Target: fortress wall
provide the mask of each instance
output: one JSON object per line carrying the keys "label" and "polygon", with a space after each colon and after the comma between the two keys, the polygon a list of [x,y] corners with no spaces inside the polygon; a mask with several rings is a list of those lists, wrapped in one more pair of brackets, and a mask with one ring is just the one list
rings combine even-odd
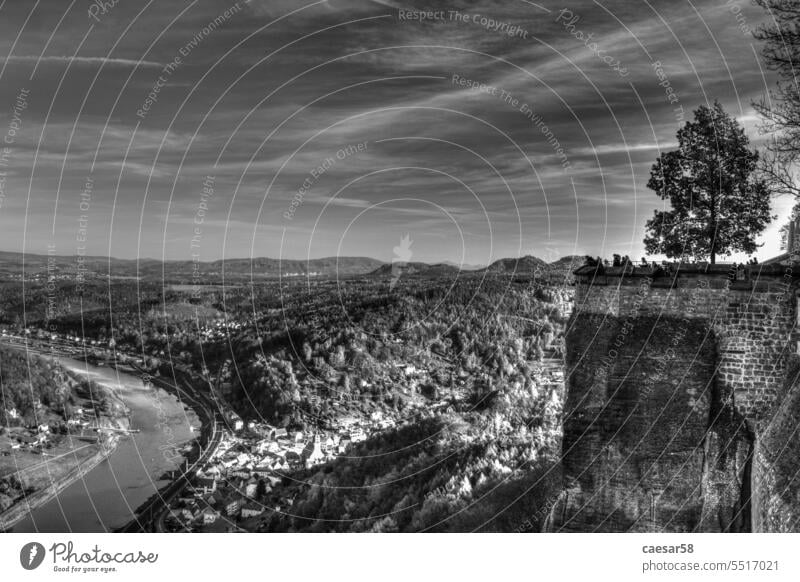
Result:
{"label": "fortress wall", "polygon": [[576,289],[574,313],[609,315],[617,318],[652,317],[677,318],[687,320],[704,320],[718,340],[718,368],[717,381],[721,389],[732,397],[736,410],[756,426],[763,421],[777,398],[786,376],[788,357],[797,352],[798,334],[796,323],[797,312],[794,288],[778,277],[752,282],[731,282],[719,277],[694,277],[678,278],[675,287],[644,277],[607,277],[590,285],[580,281]]}
{"label": "fortress wall", "polygon": [[800,528],[800,485],[794,485],[800,421],[800,360],[797,353],[797,284],[779,268],[772,268],[772,276],[732,281],[723,273],[654,278],[647,276],[577,277],[574,310],[566,336],[567,391],[564,411],[563,468],[565,483],[560,499],[553,507],[546,527],[550,531],[794,531]]}

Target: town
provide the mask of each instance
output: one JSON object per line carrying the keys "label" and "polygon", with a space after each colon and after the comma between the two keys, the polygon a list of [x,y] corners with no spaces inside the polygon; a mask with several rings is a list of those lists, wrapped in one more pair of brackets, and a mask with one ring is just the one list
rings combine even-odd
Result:
{"label": "town", "polygon": [[[264,422],[251,420],[246,422],[233,412],[228,415],[228,427],[220,443],[205,465],[190,478],[191,483],[169,508],[167,517],[157,525],[167,531],[220,531],[253,530],[257,525],[257,518],[266,512],[286,513],[291,511],[295,498],[285,495],[283,485],[295,472],[332,462],[339,458],[347,459],[354,445],[401,426],[407,426],[444,412],[452,412],[453,406],[467,398],[464,379],[458,381],[458,389],[445,393],[438,399],[415,397],[415,388],[430,381],[429,372],[409,364],[395,364],[401,371],[403,379],[401,391],[409,397],[409,406],[402,417],[377,410],[365,417],[345,413],[336,416],[334,421],[322,423],[318,419],[308,418],[310,426],[326,426],[305,431],[274,427]],[[551,350],[548,357],[534,367],[533,382],[545,391],[563,391],[563,364],[556,350]]]}
{"label": "town", "polygon": [[[156,531],[222,531],[257,528],[259,516],[273,512],[291,512],[295,494],[284,485],[297,472],[347,458],[354,446],[376,436],[465,406],[473,381],[491,382],[485,371],[474,378],[443,356],[427,359],[427,365],[396,359],[386,363],[372,381],[393,385],[402,405],[396,408],[376,406],[367,392],[362,395],[362,402],[353,402],[341,394],[330,399],[331,413],[322,418],[312,413],[327,393],[311,375],[295,378],[304,394],[309,394],[307,407],[300,408],[304,426],[277,427],[260,418],[243,420],[226,401],[226,386],[202,381],[208,377],[208,370],[193,371],[190,365],[175,358],[173,365],[198,385],[207,384],[215,407],[221,411],[220,437],[200,463],[184,462],[183,485],[151,524]],[[93,364],[101,366],[113,365],[146,370],[151,359],[120,350],[115,340],[90,339],[71,334],[30,327],[23,330],[7,328],[0,331],[3,342],[34,347],[43,352],[78,358],[89,358]],[[67,433],[80,438],[95,438],[108,429],[97,425],[94,411],[75,408],[65,421],[28,429],[21,426],[9,429],[7,438],[14,450],[24,447],[46,454],[51,441],[58,433]],[[538,360],[530,362],[533,382],[546,389],[563,389],[562,339],[549,333],[546,353]],[[210,319],[197,332],[206,341],[222,340],[228,334],[241,331],[248,323]],[[443,371],[451,378],[450,387],[433,388]],[[372,383],[361,380],[358,387],[368,391]],[[13,417],[18,413],[11,409],[5,413]]]}

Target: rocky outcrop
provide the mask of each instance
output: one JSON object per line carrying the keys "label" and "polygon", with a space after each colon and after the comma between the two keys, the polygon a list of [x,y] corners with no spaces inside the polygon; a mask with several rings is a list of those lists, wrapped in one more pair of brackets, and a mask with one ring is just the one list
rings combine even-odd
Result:
{"label": "rocky outcrop", "polygon": [[753,466],[753,531],[762,532],[800,532],[800,359],[795,358],[786,380],[786,390],[776,402],[763,431],[756,443]]}
{"label": "rocky outcrop", "polygon": [[700,476],[702,501],[703,505],[700,523],[696,530],[706,532],[751,532],[751,468],[753,453],[753,437],[746,425],[746,421],[730,407],[724,405],[718,414],[712,412],[711,426],[705,437],[703,446],[704,462]]}

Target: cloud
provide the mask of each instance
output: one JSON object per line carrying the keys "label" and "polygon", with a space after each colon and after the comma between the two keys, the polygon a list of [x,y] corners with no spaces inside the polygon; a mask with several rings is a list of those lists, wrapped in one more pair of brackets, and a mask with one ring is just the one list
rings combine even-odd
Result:
{"label": "cloud", "polygon": [[[745,41],[728,6],[718,0],[696,0],[697,12],[669,2],[575,1],[570,9],[582,17],[577,24],[631,71],[622,79],[550,15],[526,2],[499,0],[452,0],[444,4],[412,0],[303,0],[251,0],[248,8],[207,37],[169,79],[146,121],[134,117],[162,68],[220,11],[218,2],[199,3],[171,26],[171,19],[187,7],[183,0],[159,0],[159,9],[121,35],[140,7],[119,3],[102,27],[95,27],[80,50],[83,55],[146,55],[146,60],[92,56],[66,57],[78,50],[87,22],[67,19],[57,30],[58,11],[37,10],[36,27],[22,36],[7,64],[34,64],[47,52],[36,72],[35,87],[14,152],[14,172],[7,185],[31,194],[31,215],[43,217],[41,230],[28,222],[29,240],[47,241],[67,144],[70,140],[57,227],[75,239],[70,214],[85,173],[93,161],[97,185],[92,205],[98,223],[111,200],[134,209],[136,221],[118,211],[113,222],[114,249],[136,249],[140,214],[143,226],[141,253],[160,257],[164,226],[157,201],[170,198],[169,224],[182,236],[198,205],[203,175],[216,175],[216,194],[210,202],[208,230],[230,215],[237,224],[228,231],[227,256],[248,256],[253,228],[258,221],[259,255],[278,254],[283,211],[312,171],[346,145],[367,141],[367,150],[335,162],[310,188],[290,228],[299,249],[312,237],[313,222],[323,205],[330,203],[312,241],[330,255],[345,227],[361,211],[391,199],[412,198],[439,203],[475,238],[480,231],[484,205],[495,232],[493,255],[515,254],[519,245],[516,223],[519,210],[528,246],[549,238],[562,249],[606,250],[641,241],[641,226],[660,200],[644,187],[657,152],[674,149],[679,120],[651,63],[660,60],[688,120],[696,106],[718,97],[745,125],[755,144],[757,119],[747,104],[765,88],[750,39]],[[425,227],[432,232],[449,232],[446,221],[424,206],[384,204],[353,225],[351,251],[362,255],[381,248],[381,237]],[[396,16],[401,3],[404,10],[456,10],[518,25],[529,33],[527,38],[512,38],[467,19],[432,22],[401,22]],[[0,218],[0,246],[17,244],[23,222],[6,212]],[[547,133],[519,109],[522,102],[532,106],[568,157],[570,168],[563,168]],[[492,86],[510,96],[480,94],[450,82],[453,74]],[[0,38],[12,39],[28,12],[21,9],[0,22]],[[451,248],[419,239],[418,256],[443,256]],[[13,103],[19,84],[13,78],[0,89],[0,105]],[[221,239],[204,233],[204,259],[221,253]],[[102,76],[73,125],[93,74],[103,65]],[[184,259],[189,245],[167,245],[167,256]],[[759,10],[741,3],[749,24],[757,25]],[[9,66],[6,72],[25,82],[28,70]],[[35,169],[32,155],[48,113]],[[57,0],[41,0],[42,8],[60,8]],[[250,71],[250,66],[277,50],[277,54]],[[146,202],[143,185],[154,168]],[[211,65],[235,46],[231,54],[211,71]],[[473,248],[465,261],[483,260]],[[13,51],[8,39],[0,49],[0,55]],[[10,209],[20,198],[8,195]],[[350,182],[337,199],[329,198]],[[63,65],[74,63],[65,77]]]}
{"label": "cloud", "polygon": [[104,57],[64,56],[46,56],[21,55],[17,56],[11,56],[3,59],[5,63],[10,64],[34,63],[41,64],[41,63],[48,64],[52,63],[63,64],[67,63],[81,65],[88,65],[119,66],[130,67],[134,66],[163,68],[165,65],[161,63],[151,61]]}
{"label": "cloud", "polygon": [[660,152],[671,150],[677,147],[678,143],[672,139],[661,143],[611,144],[597,144],[593,147],[584,147],[571,149],[571,153],[577,155],[596,155],[600,156],[624,153],[643,152],[654,152],[654,157]]}

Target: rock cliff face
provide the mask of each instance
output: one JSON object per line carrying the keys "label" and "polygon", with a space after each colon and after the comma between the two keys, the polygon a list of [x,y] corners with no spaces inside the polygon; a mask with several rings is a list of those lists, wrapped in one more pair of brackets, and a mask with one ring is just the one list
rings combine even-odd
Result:
{"label": "rock cliff face", "polygon": [[549,531],[708,531],[712,532],[791,531],[800,530],[800,478],[795,478],[800,450],[800,388],[796,388],[800,367],[790,360],[796,346],[794,286],[763,277],[731,286],[724,276],[681,276],[665,285],[647,276],[592,277],[591,284],[579,278],[573,314],[566,338],[567,395],[564,410],[563,466],[564,488],[546,526]]}

